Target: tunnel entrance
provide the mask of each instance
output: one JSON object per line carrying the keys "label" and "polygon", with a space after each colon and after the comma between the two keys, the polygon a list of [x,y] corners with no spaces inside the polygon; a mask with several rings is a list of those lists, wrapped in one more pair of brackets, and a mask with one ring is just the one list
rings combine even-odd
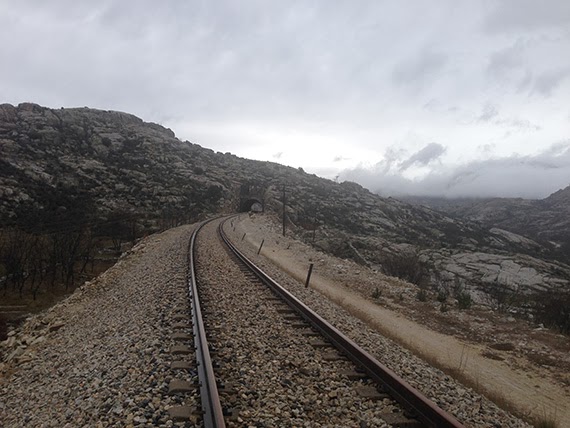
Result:
{"label": "tunnel entrance", "polygon": [[250,199],[244,200],[241,201],[239,212],[250,212],[248,211],[257,212],[263,212],[263,206],[261,201],[257,199],[251,198]]}
{"label": "tunnel entrance", "polygon": [[248,181],[250,182],[243,183],[240,187],[240,194],[238,211],[241,212],[264,212],[264,196],[266,188],[258,182],[254,181]]}

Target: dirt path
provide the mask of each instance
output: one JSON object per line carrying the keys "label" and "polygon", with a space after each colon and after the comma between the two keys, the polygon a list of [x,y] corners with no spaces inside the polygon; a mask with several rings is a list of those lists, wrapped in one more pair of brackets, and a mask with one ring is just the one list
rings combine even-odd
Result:
{"label": "dirt path", "polygon": [[[502,361],[496,361],[482,356],[485,346],[462,341],[452,336],[442,334],[427,328],[350,290],[346,284],[332,278],[335,270],[332,266],[325,268],[319,266],[312,272],[311,287],[316,289],[329,299],[342,306],[351,313],[387,336],[395,340],[423,358],[452,373],[458,373],[491,399],[498,397],[505,402],[516,409],[519,414],[537,417],[554,416],[561,427],[570,427],[570,396],[564,389],[544,378],[539,371],[534,372],[527,367],[523,370],[509,367]],[[310,259],[315,260],[322,256],[315,250],[297,241],[280,236],[274,226],[261,216],[251,218],[243,216],[237,226],[246,234],[246,242],[257,250],[263,238],[265,242],[261,254],[299,281],[304,283]]]}

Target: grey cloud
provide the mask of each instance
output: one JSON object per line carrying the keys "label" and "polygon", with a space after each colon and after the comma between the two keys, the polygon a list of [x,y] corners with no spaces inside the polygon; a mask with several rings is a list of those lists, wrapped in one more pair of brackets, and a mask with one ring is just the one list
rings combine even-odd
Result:
{"label": "grey cloud", "polygon": [[419,53],[414,57],[401,62],[394,68],[392,75],[393,80],[397,83],[405,85],[412,85],[417,83],[421,84],[434,77],[434,75],[444,67],[448,59],[446,55],[438,52],[433,52],[428,51]]}
{"label": "grey cloud", "polygon": [[273,158],[275,159],[279,159],[283,156],[283,152],[278,152],[274,154],[273,153]]}
{"label": "grey cloud", "polygon": [[426,165],[440,157],[446,151],[445,147],[437,143],[430,143],[404,161],[400,163],[399,168],[400,171],[404,171],[410,167],[415,164]]}
{"label": "grey cloud", "polygon": [[337,162],[349,160],[351,159],[343,156],[335,156],[333,160],[333,162]]}
{"label": "grey cloud", "polygon": [[514,156],[473,162],[451,168],[439,167],[420,180],[412,180],[385,170],[384,165],[380,164],[371,169],[359,168],[343,171],[340,178],[358,182],[368,188],[385,196],[412,195],[458,197],[512,197],[543,198],[555,191],[570,185],[570,140],[551,146],[535,156]]}
{"label": "grey cloud", "polygon": [[509,132],[513,131],[520,132],[532,132],[541,131],[542,127],[531,122],[527,119],[513,118],[504,119],[496,120],[495,124],[503,126],[509,128]]}
{"label": "grey cloud", "polygon": [[570,23],[570,2],[563,0],[502,0],[486,3],[492,5],[492,9],[487,15],[484,20],[484,28],[488,31],[494,33],[525,30],[528,31],[550,28],[566,28]]}
{"label": "grey cloud", "polygon": [[488,122],[495,118],[499,115],[499,113],[497,109],[493,104],[487,103],[483,108],[483,110],[481,114],[478,119],[478,121],[484,122]]}
{"label": "grey cloud", "polygon": [[[81,106],[128,111],[150,121],[158,121],[172,128],[181,137],[215,149],[240,153],[253,139],[271,144],[272,136],[292,131],[327,137],[371,151],[382,151],[394,141],[406,141],[406,134],[414,132],[432,141],[447,141],[463,131],[473,133],[453,143],[453,149],[464,144],[478,144],[480,135],[498,145],[486,155],[507,150],[514,140],[501,139],[502,132],[532,132],[538,125],[518,117],[539,117],[567,101],[559,89],[569,84],[565,76],[548,71],[569,69],[569,59],[556,53],[568,51],[568,34],[559,31],[564,12],[559,4],[525,0],[523,6],[512,0],[455,3],[451,0],[410,4],[396,0],[377,2],[336,2],[333,8],[328,1],[292,2],[177,0],[161,4],[153,0],[102,0],[94,3],[71,0],[0,2],[0,39],[10,41],[0,45],[0,55],[7,66],[0,68],[0,98],[6,102],[33,101],[50,107]],[[438,153],[407,154],[399,145],[387,148],[385,160],[376,167],[389,182],[391,172],[414,165],[430,166]],[[332,152],[322,173],[333,177],[344,159]],[[565,135],[569,122],[545,123],[545,135]],[[550,96],[549,105],[529,102],[527,95]],[[492,107],[481,110],[481,95]],[[281,147],[265,151],[270,159]],[[287,151],[287,159],[303,155]],[[509,33],[494,34],[493,26]]]}
{"label": "grey cloud", "polygon": [[533,132],[541,130],[541,126],[534,123],[527,119],[523,119],[515,117],[501,117],[496,106],[490,103],[486,103],[483,108],[482,112],[476,120],[478,122],[489,123],[506,128],[511,132]]}
{"label": "grey cloud", "polygon": [[525,52],[527,48],[527,43],[522,38],[518,38],[512,45],[493,52],[490,57],[488,67],[488,71],[491,75],[500,78],[511,77],[513,70],[521,69],[525,69],[526,62],[525,61]]}
{"label": "grey cloud", "polygon": [[533,91],[537,92],[546,97],[551,96],[554,90],[559,87],[562,82],[566,79],[570,77],[570,68],[562,68],[564,69],[552,70],[544,73],[536,78],[533,87]]}

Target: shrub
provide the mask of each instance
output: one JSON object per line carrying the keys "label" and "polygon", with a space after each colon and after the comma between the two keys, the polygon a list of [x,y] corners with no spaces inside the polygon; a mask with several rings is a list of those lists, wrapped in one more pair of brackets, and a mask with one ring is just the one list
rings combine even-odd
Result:
{"label": "shrub", "polygon": [[0,314],[0,341],[3,341],[7,339],[7,324],[5,319]]}
{"label": "shrub", "polygon": [[557,329],[564,334],[570,334],[570,291],[564,290],[551,290],[536,294],[534,305],[534,313],[536,321],[542,323],[546,326]]}
{"label": "shrub", "polygon": [[420,261],[419,253],[416,251],[408,251],[406,252],[385,254],[381,259],[383,272],[387,275],[396,277],[417,285],[421,285],[425,282],[427,275],[426,269],[425,268]]}
{"label": "shrub", "polygon": [[557,420],[550,416],[544,416],[536,419],[533,424],[535,428],[558,428],[559,426]]}
{"label": "shrub", "polygon": [[382,293],[380,289],[377,287],[376,286],[372,293],[372,298],[377,299],[379,299],[380,298]]}
{"label": "shrub", "polygon": [[428,299],[427,291],[423,288],[420,288],[416,296],[418,300],[422,302],[426,302]]}
{"label": "shrub", "polygon": [[441,303],[442,303],[446,302],[449,295],[449,292],[445,289],[439,289],[438,292],[437,297],[437,301]]}
{"label": "shrub", "polygon": [[456,296],[458,304],[459,309],[469,309],[472,305],[473,301],[470,293],[466,291],[462,290],[462,291],[458,292],[457,296]]}
{"label": "shrub", "polygon": [[520,305],[521,301],[521,297],[520,289],[516,288],[511,288],[508,284],[497,282],[488,285],[487,292],[496,310],[500,312],[506,312],[515,306]]}

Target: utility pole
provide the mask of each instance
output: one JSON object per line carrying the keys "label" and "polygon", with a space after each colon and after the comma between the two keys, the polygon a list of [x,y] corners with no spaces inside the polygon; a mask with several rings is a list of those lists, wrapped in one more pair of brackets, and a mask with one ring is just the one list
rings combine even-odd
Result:
{"label": "utility pole", "polygon": [[282,235],[285,236],[286,228],[286,200],[285,185],[283,185],[282,190],[282,199],[283,207],[282,218],[283,222],[282,226],[283,230],[282,231]]}

